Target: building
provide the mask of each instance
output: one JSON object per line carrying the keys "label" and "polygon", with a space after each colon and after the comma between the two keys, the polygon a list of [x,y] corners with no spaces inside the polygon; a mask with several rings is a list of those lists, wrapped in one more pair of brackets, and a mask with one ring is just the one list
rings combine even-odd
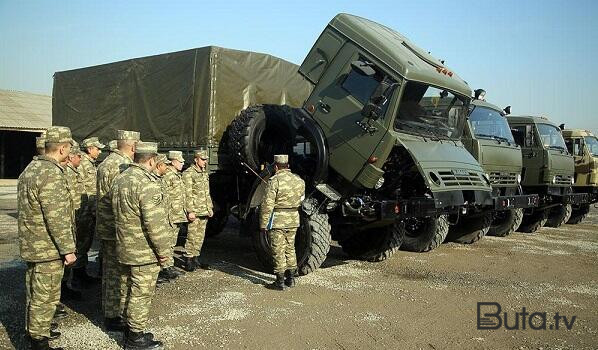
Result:
{"label": "building", "polygon": [[48,96],[8,90],[0,90],[0,179],[16,179],[36,153],[35,144],[35,137],[40,136],[41,132],[49,127],[52,123],[52,98]]}

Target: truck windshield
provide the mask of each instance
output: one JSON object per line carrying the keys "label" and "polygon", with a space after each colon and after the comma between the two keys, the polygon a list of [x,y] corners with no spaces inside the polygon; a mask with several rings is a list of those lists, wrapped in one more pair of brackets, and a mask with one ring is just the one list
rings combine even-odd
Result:
{"label": "truck windshield", "polygon": [[592,155],[593,156],[598,156],[598,139],[594,136],[585,136],[584,138],[586,146]]}
{"label": "truck windshield", "polygon": [[548,124],[537,124],[538,130],[542,144],[547,148],[558,149],[566,150],[566,146],[564,140],[560,131],[558,128]]}
{"label": "truck windshield", "polygon": [[475,106],[469,116],[469,121],[476,137],[485,138],[490,138],[511,143],[515,143],[509,126],[505,118],[497,111],[493,109],[479,106]]}
{"label": "truck windshield", "polygon": [[395,121],[395,129],[401,130],[405,132],[434,137],[448,139],[459,139],[463,125],[468,111],[467,106],[468,99],[463,96],[458,96],[447,90],[440,89],[427,84],[412,82],[408,82],[403,93]]}

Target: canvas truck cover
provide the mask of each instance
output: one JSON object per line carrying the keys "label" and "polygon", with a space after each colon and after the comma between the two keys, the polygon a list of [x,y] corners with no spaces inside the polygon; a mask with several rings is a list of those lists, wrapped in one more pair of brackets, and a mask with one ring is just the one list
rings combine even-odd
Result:
{"label": "canvas truck cover", "polygon": [[298,66],[270,55],[211,46],[163,54],[56,73],[54,77],[52,114],[54,125],[70,126],[75,139],[80,140],[92,136],[98,136],[104,142],[115,138],[115,130],[120,129],[140,131],[142,140],[159,142],[161,147],[174,147],[217,146],[228,125],[246,107],[257,104],[284,104],[294,107],[300,107],[310,94],[312,87],[298,72]]}

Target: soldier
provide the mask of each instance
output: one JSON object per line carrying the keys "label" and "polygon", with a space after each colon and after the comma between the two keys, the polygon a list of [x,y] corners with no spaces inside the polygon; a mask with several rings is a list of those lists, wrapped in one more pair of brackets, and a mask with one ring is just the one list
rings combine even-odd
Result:
{"label": "soldier", "polygon": [[208,170],[206,168],[207,164],[208,154],[206,150],[198,150],[194,152],[194,164],[184,171],[182,177],[186,192],[185,199],[185,203],[188,221],[189,221],[187,238],[184,255],[186,271],[193,272],[198,267],[205,269],[210,269],[207,264],[198,262],[205,235],[208,218],[213,216],[213,206],[210,194]]}
{"label": "soldier", "polygon": [[110,190],[114,180],[133,160],[136,144],[139,140],[139,132],[131,131],[117,130],[117,149],[113,152],[98,166],[97,181],[96,228],[96,235],[101,241],[102,263],[103,270],[102,279],[102,300],[105,328],[110,331],[122,331],[126,328],[122,318],[123,314],[127,287],[127,278],[125,269],[118,261],[116,247],[116,232],[112,207],[112,194]]}
{"label": "soldier", "polygon": [[305,195],[305,182],[297,175],[291,172],[288,165],[288,155],[274,155],[276,173],[270,179],[261,205],[260,220],[260,227],[263,233],[268,234],[272,250],[276,280],[269,286],[274,289],[282,290],[286,287],[294,287],[295,283],[294,277],[296,273],[297,265],[294,245],[296,232],[300,222],[299,210]]}
{"label": "soldier", "polygon": [[180,171],[181,171],[184,163],[184,159],[181,151],[169,151],[168,156],[168,165],[162,178],[164,192],[166,196],[168,205],[168,217],[171,230],[171,253],[167,262],[164,264],[165,268],[160,272],[159,281],[164,280],[171,280],[180,276],[182,273],[174,267],[174,248],[176,244],[181,224],[188,222],[184,209],[185,201],[185,189]]}
{"label": "soldier", "polygon": [[68,191],[64,168],[60,164],[69,156],[72,139],[70,129],[65,127],[51,126],[46,133],[45,154],[32,161],[19,177],[18,186],[18,228],[21,258],[27,263],[26,280],[26,327],[32,349],[50,349],[48,342],[50,337],[58,337],[60,333],[51,331],[52,320],[60,299],[60,284],[64,271],[64,267],[72,265],[76,260],[75,245],[71,220],[64,220],[70,217],[72,208],[70,198],[64,196]]}
{"label": "soldier", "polygon": [[116,227],[118,261],[125,267],[129,282],[127,293],[126,315],[127,325],[125,333],[125,349],[161,349],[163,343],[153,339],[153,334],[144,332],[149,318],[151,303],[155,290],[157,276],[160,270],[160,265],[166,262],[170,253],[169,225],[163,219],[167,215],[160,186],[156,177],[152,172],[156,165],[157,144],[153,142],[138,142],[134,162],[131,166],[115,179],[112,189],[112,205]]}
{"label": "soldier", "polygon": [[90,137],[82,141],[81,146],[85,152],[82,155],[79,168],[79,173],[83,181],[84,190],[81,199],[81,207],[80,212],[77,218],[77,264],[73,268],[72,284],[79,288],[87,288],[91,283],[95,283],[96,279],[87,274],[88,254],[92,244],[95,230],[97,169],[95,164],[105,145],[99,142],[98,137]]}

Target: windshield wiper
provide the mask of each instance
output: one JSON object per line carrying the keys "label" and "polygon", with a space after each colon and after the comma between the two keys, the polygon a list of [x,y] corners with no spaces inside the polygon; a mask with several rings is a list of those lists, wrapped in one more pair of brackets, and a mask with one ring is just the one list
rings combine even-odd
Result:
{"label": "windshield wiper", "polygon": [[[426,136],[417,130],[424,130],[425,132],[429,132],[431,131],[427,128],[413,123],[415,122],[409,122],[398,119],[395,122],[401,124],[410,128],[419,136],[425,139],[423,140],[425,141]],[[438,141],[440,140],[437,135],[436,135],[432,133],[432,135],[436,137]],[[430,137],[430,135],[427,136]]]}
{"label": "windshield wiper", "polygon": [[562,146],[556,145],[549,145],[548,148],[551,149],[555,149],[559,150],[566,151],[566,148]]}
{"label": "windshield wiper", "polygon": [[508,139],[507,138],[495,135],[486,134],[482,134],[476,133],[475,135],[479,137],[482,137],[494,139],[496,140],[505,142],[511,144],[511,141]]}

